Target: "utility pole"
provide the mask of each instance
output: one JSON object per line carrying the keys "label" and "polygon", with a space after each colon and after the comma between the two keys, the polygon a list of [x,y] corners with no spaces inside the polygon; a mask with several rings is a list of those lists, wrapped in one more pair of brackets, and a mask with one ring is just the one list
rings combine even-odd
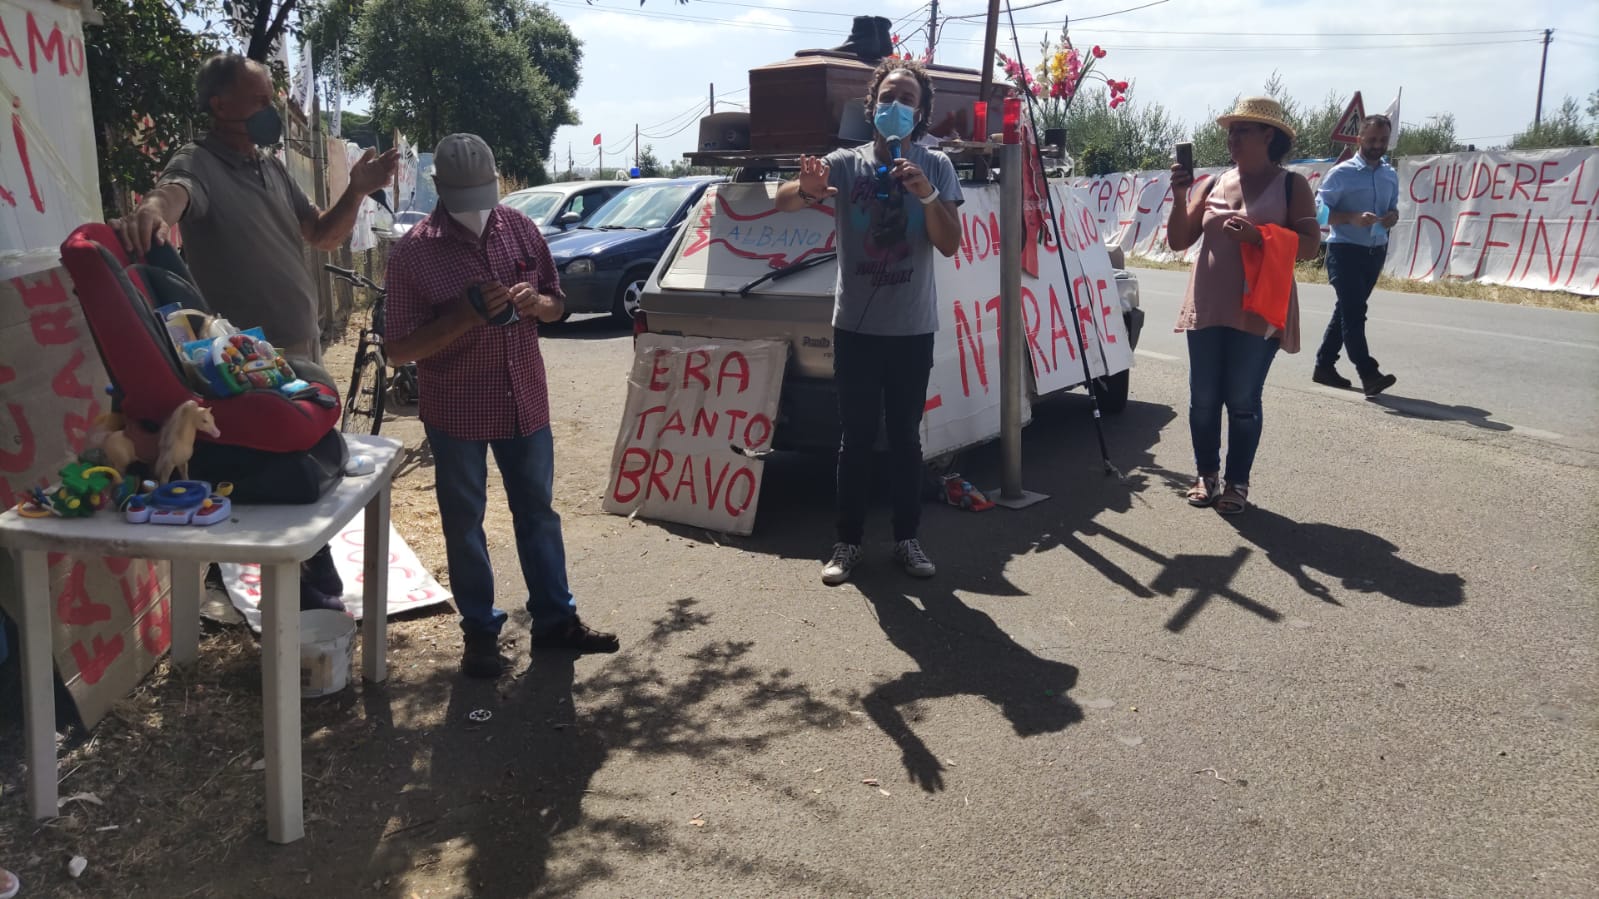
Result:
{"label": "utility pole", "polygon": [[930,17],[928,29],[928,42],[927,59],[929,63],[933,61],[938,30],[938,0],[931,0],[930,7]]}
{"label": "utility pole", "polygon": [[714,83],[710,83],[709,88],[709,115],[715,115],[715,92]]}
{"label": "utility pole", "polygon": [[639,127],[637,123],[635,125],[635,164],[634,168],[638,168],[640,163]]}
{"label": "utility pole", "polygon": [[1535,113],[1535,129],[1541,125],[1541,115],[1548,51],[1552,36],[1552,29],[1545,28],[1544,31],[1542,55]]}

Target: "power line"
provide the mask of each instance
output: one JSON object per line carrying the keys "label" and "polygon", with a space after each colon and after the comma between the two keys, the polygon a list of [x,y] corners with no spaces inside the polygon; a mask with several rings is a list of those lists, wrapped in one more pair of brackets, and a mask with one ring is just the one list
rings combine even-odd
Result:
{"label": "power line", "polygon": [[[1085,30],[1097,34],[1193,35],[1201,36],[1320,37],[1363,37],[1384,38],[1426,36],[1439,36],[1530,33],[1541,33],[1541,29],[1504,29],[1457,31],[1412,32],[1293,32],[1199,31],[1167,31],[1143,29],[1121,29],[1094,28]],[[1018,23],[1039,26],[1053,24],[1048,22]]]}

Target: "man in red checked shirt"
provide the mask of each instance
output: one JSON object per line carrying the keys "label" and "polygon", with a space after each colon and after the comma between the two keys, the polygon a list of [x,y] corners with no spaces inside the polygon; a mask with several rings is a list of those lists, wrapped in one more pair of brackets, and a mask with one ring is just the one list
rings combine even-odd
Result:
{"label": "man in red checked shirt", "polygon": [[440,201],[432,214],[394,247],[387,266],[386,350],[392,365],[416,360],[420,384],[419,414],[435,457],[437,493],[451,582],[464,634],[463,672],[471,677],[496,678],[506,669],[497,641],[507,613],[495,607],[494,576],[483,529],[488,450],[492,448],[507,493],[533,624],[532,648],[594,653],[618,651],[618,638],[583,625],[568,586],[560,519],[552,507],[553,449],[544,366],[539,347],[538,323],[559,321],[564,311],[564,297],[547,247],[537,227],[521,213],[498,204],[498,176],[491,149],[477,135],[457,134],[444,137],[436,147],[432,174]]}

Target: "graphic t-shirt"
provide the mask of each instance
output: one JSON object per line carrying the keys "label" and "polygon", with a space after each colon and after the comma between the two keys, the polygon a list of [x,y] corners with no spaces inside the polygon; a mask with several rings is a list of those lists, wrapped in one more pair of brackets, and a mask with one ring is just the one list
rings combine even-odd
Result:
{"label": "graphic t-shirt", "polygon": [[[830,167],[830,185],[839,191],[834,198],[838,267],[833,326],[855,332],[888,336],[909,336],[936,332],[938,328],[934,274],[934,247],[926,229],[926,210],[918,198],[885,173],[880,176],[872,143],[858,148],[836,150],[825,158]],[[953,165],[943,153],[904,142],[902,156],[921,168],[940,195],[939,202],[964,202]]]}

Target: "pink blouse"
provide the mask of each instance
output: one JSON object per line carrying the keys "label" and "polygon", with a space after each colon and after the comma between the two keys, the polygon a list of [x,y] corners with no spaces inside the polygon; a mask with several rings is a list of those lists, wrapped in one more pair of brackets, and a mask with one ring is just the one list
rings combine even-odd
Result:
{"label": "pink blouse", "polygon": [[1223,232],[1222,225],[1231,214],[1241,212],[1252,222],[1258,224],[1274,223],[1290,228],[1287,190],[1283,181],[1292,175],[1286,169],[1253,199],[1245,199],[1238,171],[1235,167],[1221,174],[1205,200],[1198,257],[1192,269],[1184,301],[1174,328],[1178,332],[1215,327],[1229,327],[1265,338],[1279,337],[1282,351],[1296,354],[1300,348],[1299,310],[1296,285],[1290,295],[1285,329],[1279,332],[1260,317],[1241,308],[1245,282],[1240,244]]}

